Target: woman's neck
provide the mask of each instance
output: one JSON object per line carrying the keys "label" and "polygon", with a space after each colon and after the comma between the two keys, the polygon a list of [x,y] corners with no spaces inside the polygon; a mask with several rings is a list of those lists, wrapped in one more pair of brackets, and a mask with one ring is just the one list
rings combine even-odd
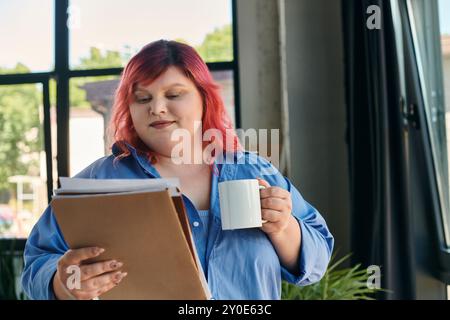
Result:
{"label": "woman's neck", "polygon": [[[194,156],[191,157],[191,161],[187,161],[182,157],[176,158],[162,154],[155,154],[157,161],[155,165],[158,169],[159,168],[172,171],[187,170],[192,171],[190,172],[203,170],[206,166],[210,166],[204,161],[203,157],[199,159],[194,159]],[[202,154],[201,152],[198,154]]]}

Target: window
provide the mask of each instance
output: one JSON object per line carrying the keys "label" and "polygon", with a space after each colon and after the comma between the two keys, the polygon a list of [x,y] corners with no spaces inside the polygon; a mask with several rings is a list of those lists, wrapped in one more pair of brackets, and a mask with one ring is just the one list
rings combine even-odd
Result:
{"label": "window", "polygon": [[26,237],[44,209],[47,203],[47,183],[46,160],[44,145],[43,120],[43,97],[42,86],[37,84],[24,84],[20,85],[6,85],[0,86],[0,138],[1,142],[0,147],[0,203],[0,237]]}
{"label": "window", "polygon": [[70,120],[69,125],[70,135],[70,175],[73,176],[97,159],[111,153],[108,147],[112,141],[108,136],[106,130],[112,111],[114,92],[119,83],[119,76],[105,76],[103,77],[73,78],[70,81]]}
{"label": "window", "polygon": [[92,60],[86,65],[89,69],[97,68],[120,67],[124,65],[131,55],[135,54],[140,48],[149,42],[163,38],[183,41],[196,48],[206,62],[221,62],[233,60],[232,31],[231,27],[232,17],[231,2],[227,0],[168,0],[162,1],[150,0],[117,1],[99,0],[95,1],[85,0],[71,0],[69,8],[70,62],[71,68],[78,69],[88,57],[102,52],[109,58],[101,62]]}
{"label": "window", "polygon": [[450,201],[449,190],[450,182],[449,178],[450,140],[450,1],[442,0],[425,1],[421,0],[409,0],[410,19],[414,41],[422,91],[431,143],[440,199],[444,240],[446,246],[450,248]]}
{"label": "window", "polygon": [[236,126],[239,126],[238,63],[235,56],[237,42],[233,22],[236,16],[234,0],[169,0],[165,1],[131,0],[123,3],[107,1],[67,0],[20,0],[0,2],[0,39],[7,47],[0,56],[0,155],[2,163],[0,170],[0,238],[11,237],[27,238],[31,228],[48,203],[59,176],[72,176],[101,156],[109,154],[107,137],[105,133],[111,110],[113,94],[123,67],[132,55],[145,44],[161,38],[183,41],[196,48],[212,72],[214,78],[221,86],[225,105]]}

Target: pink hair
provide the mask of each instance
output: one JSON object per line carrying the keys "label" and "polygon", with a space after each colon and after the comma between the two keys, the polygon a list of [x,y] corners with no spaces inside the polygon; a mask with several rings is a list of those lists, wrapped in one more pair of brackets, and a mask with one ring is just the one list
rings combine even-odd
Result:
{"label": "pink hair", "polygon": [[[139,153],[145,154],[149,161],[154,162],[153,151],[149,149],[136,133],[132,121],[129,106],[134,100],[133,92],[137,84],[148,85],[162,74],[171,66],[175,66],[180,70],[194,83],[202,97],[203,105],[202,134],[209,129],[218,129],[222,135],[222,141],[212,141],[204,143],[203,148],[210,143],[214,143],[225,152],[235,152],[242,149],[220,95],[220,88],[214,81],[204,61],[193,48],[185,44],[174,41],[160,40],[150,43],[143,47],[127,64],[122,74],[120,82],[115,94],[115,98],[109,130],[113,133],[115,142],[122,152],[116,159],[121,159],[131,154],[125,143],[127,143],[134,147]],[[226,135],[234,141],[226,143]]]}

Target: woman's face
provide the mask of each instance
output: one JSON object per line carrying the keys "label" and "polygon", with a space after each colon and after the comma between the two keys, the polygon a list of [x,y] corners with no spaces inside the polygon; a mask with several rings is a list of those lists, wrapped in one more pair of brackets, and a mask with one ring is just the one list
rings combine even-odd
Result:
{"label": "woman's face", "polygon": [[[152,151],[165,156],[170,156],[174,146],[180,142],[171,140],[171,135],[174,130],[179,129],[185,129],[190,133],[190,137],[194,137],[194,121],[201,121],[203,113],[203,105],[202,98],[194,83],[183,74],[178,68],[171,66],[161,75],[149,85],[145,87],[138,85],[134,93],[134,101],[130,106],[130,111],[134,127],[138,135],[141,139]],[[200,126],[197,130],[202,130]]]}

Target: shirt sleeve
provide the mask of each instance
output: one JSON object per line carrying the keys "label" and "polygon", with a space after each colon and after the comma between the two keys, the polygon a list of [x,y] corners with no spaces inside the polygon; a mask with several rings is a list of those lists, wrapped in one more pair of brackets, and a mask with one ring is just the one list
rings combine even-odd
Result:
{"label": "shirt sleeve", "polygon": [[[26,242],[24,253],[24,267],[21,278],[22,287],[27,296],[31,299],[42,300],[47,300],[56,299],[53,291],[52,280],[57,268],[57,264],[59,259],[69,248],[64,239],[55,217],[54,213],[50,205],[49,205],[33,228]],[[95,174],[98,167],[105,161],[106,157],[103,157],[84,169],[74,177],[81,178],[95,178]]]}
{"label": "shirt sleeve", "polygon": [[316,209],[304,200],[298,189],[271,164],[263,158],[259,157],[262,162],[258,176],[266,180],[272,186],[276,185],[290,192],[292,201],[292,214],[296,219],[299,224],[301,232],[301,243],[298,264],[299,268],[295,274],[289,272],[286,268],[281,265],[281,273],[282,279],[290,283],[301,286],[305,286],[317,282],[322,278],[326,271],[330,260],[334,245],[334,238],[328,228],[324,219]]}
{"label": "shirt sleeve", "polygon": [[27,296],[31,299],[40,300],[46,300],[55,299],[52,284],[52,280],[57,268],[58,259],[69,249],[63,238],[58,226],[51,206],[48,206],[36,224],[27,240],[24,252],[24,267],[21,278],[22,287]]}

